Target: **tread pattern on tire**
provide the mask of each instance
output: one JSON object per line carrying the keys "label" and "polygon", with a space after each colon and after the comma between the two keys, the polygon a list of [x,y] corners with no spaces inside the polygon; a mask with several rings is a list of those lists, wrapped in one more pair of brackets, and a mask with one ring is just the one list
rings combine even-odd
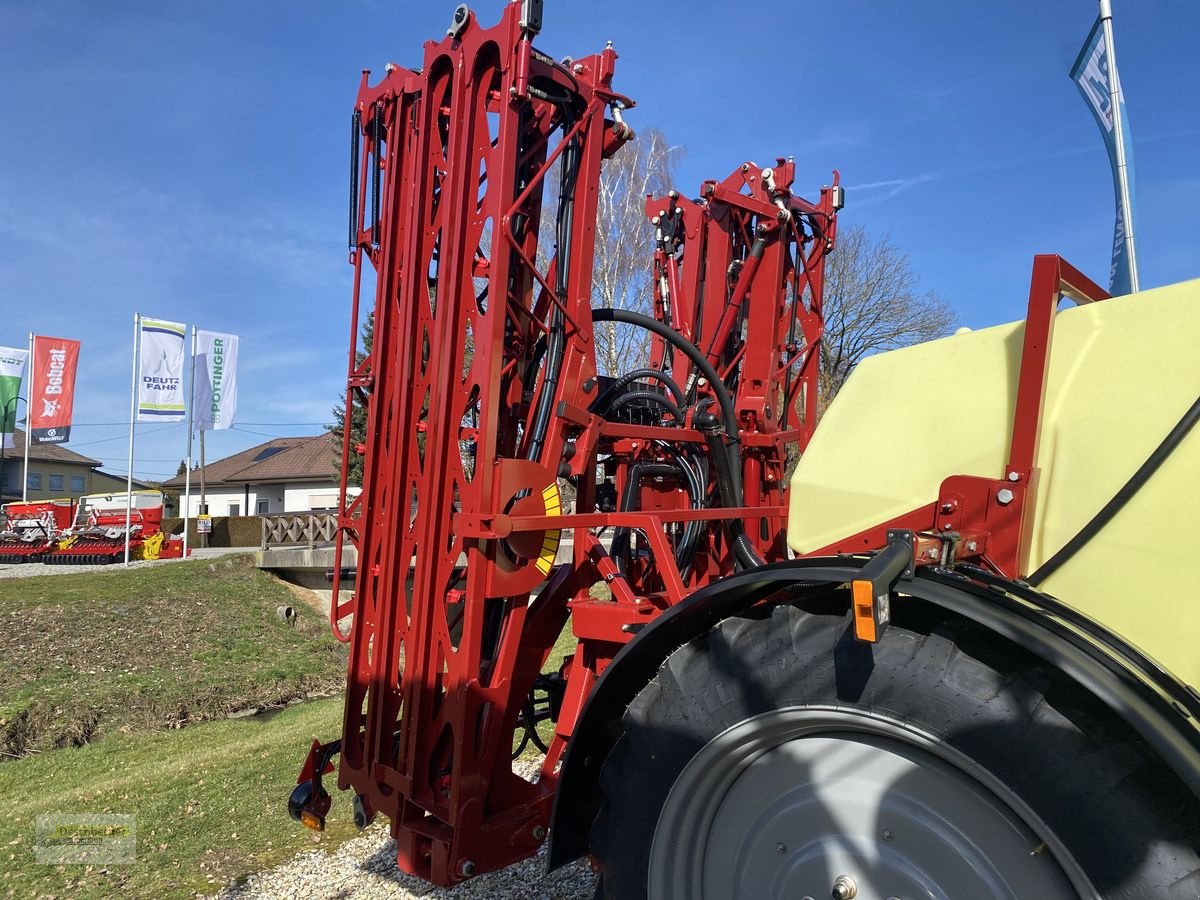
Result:
{"label": "tread pattern on tire", "polygon": [[706,635],[678,649],[626,709],[623,734],[603,767],[600,784],[606,799],[592,831],[592,851],[602,863],[605,896],[627,900],[644,897],[651,842],[658,814],[678,773],[709,739],[752,715],[783,707],[835,702],[878,711],[919,726],[962,751],[1020,795],[1067,846],[1104,898],[1200,898],[1200,804],[1136,733],[1075,682],[1034,655],[970,622],[916,602],[894,606],[895,620],[877,646],[854,641],[844,599],[832,596],[760,607],[718,624]]}

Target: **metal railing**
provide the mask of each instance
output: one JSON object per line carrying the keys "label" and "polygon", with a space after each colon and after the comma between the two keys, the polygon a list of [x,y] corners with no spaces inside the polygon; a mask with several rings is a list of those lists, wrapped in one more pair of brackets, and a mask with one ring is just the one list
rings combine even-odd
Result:
{"label": "metal railing", "polygon": [[317,545],[334,543],[337,526],[337,515],[333,513],[304,513],[302,514],[270,515],[262,516],[262,526],[261,549],[268,549],[274,547],[299,546],[304,545],[311,549]]}

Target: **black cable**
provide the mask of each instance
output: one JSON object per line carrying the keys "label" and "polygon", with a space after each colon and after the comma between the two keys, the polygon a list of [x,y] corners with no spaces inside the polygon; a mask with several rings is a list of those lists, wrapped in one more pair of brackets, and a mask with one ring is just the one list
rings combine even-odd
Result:
{"label": "black cable", "polygon": [[1037,587],[1074,556],[1132,499],[1183,440],[1200,419],[1200,396],[1189,408],[1171,431],[1131,477],[1079,532],[1037,570],[1024,581]]}
{"label": "black cable", "polygon": [[[675,465],[645,461],[635,462],[629,469],[624,491],[618,503],[618,512],[631,512],[642,477],[678,476],[679,471]],[[610,554],[616,562],[620,571],[625,572],[625,564],[631,552],[630,540],[631,530],[628,526],[618,526],[614,529],[610,549]]]}
{"label": "black cable", "polygon": [[648,378],[660,381],[673,396],[677,405],[681,407],[685,404],[684,394],[677,382],[663,371],[656,369],[646,367],[634,369],[624,374],[606,389],[592,404],[591,411],[602,414],[608,406],[621,392],[627,386],[639,378]]}
{"label": "black cable", "polygon": [[656,403],[666,409],[672,416],[680,427],[685,423],[685,415],[678,405],[664,395],[647,389],[646,391],[634,391],[623,394],[611,403],[605,412],[611,413],[628,404],[637,401]]}
{"label": "black cable", "polygon": [[[741,459],[738,447],[738,431],[736,415],[730,394],[714,368],[694,344],[651,316],[617,308],[592,309],[593,321],[612,321],[639,326],[656,334],[672,344],[685,354],[708,381],[720,407],[725,431],[723,446],[718,445],[715,427],[709,429],[712,440],[707,441],[713,454],[723,505],[733,508],[742,506],[743,496],[740,474]],[[739,518],[725,521],[736,559],[742,567],[749,568],[767,564],[765,560],[746,536],[743,524]]]}
{"label": "black cable", "polygon": [[[571,258],[574,204],[579,165],[579,148],[577,139],[573,139],[563,151],[560,178],[559,202],[556,220],[557,259],[555,271],[555,292],[559,303],[552,303],[548,322],[547,351],[541,387],[529,432],[529,440],[525,455],[528,460],[539,460],[552,414],[558,381],[565,351],[564,321],[560,304],[567,302],[567,282]],[[568,108],[564,107],[562,125],[565,135],[573,126],[574,118]]]}

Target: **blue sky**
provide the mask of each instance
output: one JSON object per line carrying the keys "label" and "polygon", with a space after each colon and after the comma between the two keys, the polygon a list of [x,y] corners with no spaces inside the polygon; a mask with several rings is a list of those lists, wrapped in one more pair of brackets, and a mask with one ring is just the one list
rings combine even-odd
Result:
{"label": "blue sky", "polygon": [[[203,3],[60,0],[6,1],[0,20],[0,344],[24,347],[28,331],[83,339],[72,448],[124,472],[133,312],[242,335],[241,400],[237,430],[209,433],[212,459],[273,436],[316,433],[330,418],[345,372],[350,274],[344,247],[348,119],[361,68],[420,64],[422,41],[444,34],[454,2],[211,0]],[[1033,253],[1058,251],[1102,283],[1107,277],[1113,214],[1111,175],[1096,125],[1066,74],[1096,15],[1094,0],[898,3],[858,0],[835,3],[548,1],[539,48],[555,57],[586,55],[612,40],[620,55],[617,86],[639,102],[628,118],[635,128],[657,127],[686,150],[679,185],[688,194],[706,177],[722,177],[743,160],[795,155],[801,193],[813,194],[837,166],[849,191],[842,222],[888,233],[909,252],[924,286],[945,295],[966,325],[980,326],[1021,317]],[[1136,150],[1139,250],[1144,288],[1200,275],[1200,174],[1194,162],[1200,134],[1199,4],[1191,0],[1115,0],[1118,56]],[[186,447],[185,426],[139,425],[136,475],[171,476]],[[500,0],[472,4],[485,25],[498,19]]]}

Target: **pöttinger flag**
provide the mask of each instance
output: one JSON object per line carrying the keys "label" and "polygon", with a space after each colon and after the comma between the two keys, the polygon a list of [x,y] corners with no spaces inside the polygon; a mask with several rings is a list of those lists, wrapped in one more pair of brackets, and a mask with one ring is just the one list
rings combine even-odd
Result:
{"label": "p\u00f6ttinger flag", "polygon": [[80,347],[80,341],[34,335],[31,365],[31,379],[28,434],[34,444],[59,444],[68,442],[70,437],[76,369]]}
{"label": "p\u00f6ttinger flag", "polygon": [[[1133,232],[1134,182],[1134,167],[1131,135],[1118,75],[1113,72],[1117,102],[1116,116],[1120,125],[1120,144],[1109,82],[1109,68],[1112,63],[1104,36],[1104,20],[1098,18],[1071,70],[1070,75],[1093,114],[1100,129],[1110,158],[1116,195],[1116,214],[1109,290],[1115,297],[1131,293],[1133,286],[1132,270],[1134,262],[1130,257],[1134,251],[1129,233]],[[1127,187],[1127,198],[1122,195],[1122,167]],[[1128,205],[1128,223],[1126,219],[1126,201]]]}
{"label": "p\u00f6ttinger flag", "polygon": [[196,330],[195,380],[193,386],[193,421],[196,428],[215,430],[226,429],[232,426],[236,412],[237,386],[238,337],[235,335]]}
{"label": "p\u00f6ttinger flag", "polygon": [[5,448],[13,448],[13,435],[16,419],[17,403],[24,374],[24,370],[28,355],[28,349],[0,347],[0,441]]}
{"label": "p\u00f6ttinger flag", "polygon": [[137,421],[181,422],[185,417],[183,379],[184,345],[186,325],[142,317],[140,321],[140,338]]}

